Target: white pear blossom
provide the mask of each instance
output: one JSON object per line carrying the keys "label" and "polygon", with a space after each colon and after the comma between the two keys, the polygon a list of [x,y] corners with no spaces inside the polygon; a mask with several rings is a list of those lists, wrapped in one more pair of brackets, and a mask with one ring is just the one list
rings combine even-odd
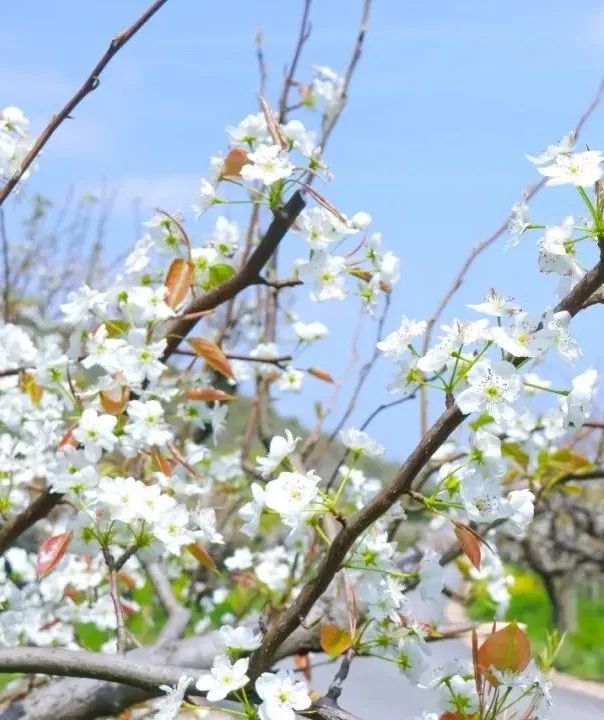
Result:
{"label": "white pear blossom", "polygon": [[530,155],[525,155],[530,162],[536,165],[542,165],[553,162],[559,155],[568,155],[574,150],[576,142],[576,134],[574,130],[568,133],[558,142],[547,146],[543,152],[536,156]]}
{"label": "white pear blossom", "polygon": [[510,509],[506,527],[516,538],[522,539],[526,533],[526,529],[532,520],[534,515],[534,507],[535,495],[527,488],[522,490],[513,490],[508,494],[507,499]]}
{"label": "white pear blossom", "polygon": [[331,244],[341,239],[342,235],[340,231],[334,226],[334,216],[325,209],[321,207],[311,207],[302,211],[299,216],[294,227],[295,231],[299,234],[303,236],[313,250],[324,250]]}
{"label": "white pear blossom", "polygon": [[255,151],[248,153],[247,157],[249,162],[242,167],[241,172],[241,176],[244,180],[251,181],[257,180],[268,186],[278,181],[290,177],[294,169],[294,165],[290,162],[286,152],[276,145],[270,145],[262,144],[257,147]]}
{"label": "white pear blossom", "polygon": [[77,426],[73,431],[73,437],[84,445],[84,454],[87,460],[94,463],[100,459],[103,450],[110,451],[114,448],[117,440],[114,430],[117,424],[117,419],[115,416],[106,414],[98,414],[97,411],[91,408],[85,409],[80,418]]}
{"label": "white pear blossom", "polygon": [[199,194],[198,202],[193,205],[193,209],[196,217],[198,218],[208,209],[219,201],[216,194],[216,186],[203,177],[200,181]]}
{"label": "white pear blossom", "polygon": [[298,321],[293,324],[293,329],[300,341],[309,343],[322,338],[328,334],[328,328],[322,323],[318,321],[310,323],[305,323]]}
{"label": "white pear blossom", "polygon": [[509,511],[502,498],[501,484],[496,477],[485,477],[477,473],[469,473],[464,477],[460,492],[462,502],[470,520],[477,522],[490,522],[507,516]]}
{"label": "white pear blossom", "polygon": [[421,336],[425,333],[427,325],[426,321],[421,321],[409,320],[406,316],[402,316],[399,328],[391,333],[383,340],[377,343],[377,347],[384,356],[400,356],[409,351],[409,346],[412,342],[413,338]]}
{"label": "white pear blossom", "polygon": [[82,285],[79,289],[68,294],[68,302],[61,305],[60,308],[64,316],[63,320],[67,324],[73,326],[81,324],[86,324],[90,317],[96,313],[100,315],[106,311],[108,304],[107,294],[90,288],[86,285]]}
{"label": "white pear blossom", "polygon": [[534,357],[544,351],[547,346],[546,334],[538,329],[538,323],[527,314],[522,312],[514,315],[509,326],[500,326],[492,328],[492,340],[500,347],[508,353],[516,357]]}
{"label": "white pear blossom", "polygon": [[236,548],[232,555],[226,558],[224,562],[226,568],[231,571],[244,570],[251,568],[253,564],[253,557],[252,553],[248,547],[242,547],[240,548]]}
{"label": "white pear blossom", "polygon": [[497,361],[493,364],[488,360],[484,359],[475,364],[468,374],[467,378],[469,386],[458,394],[456,399],[461,412],[465,414],[486,412],[497,421],[501,419],[506,411],[518,396],[521,386],[521,382],[514,366],[506,361]]}
{"label": "white pear blossom", "polygon": [[271,141],[264,113],[260,112],[255,114],[249,114],[240,122],[238,126],[230,126],[226,128],[228,134],[233,144],[247,147],[251,144],[268,143]]}
{"label": "white pear blossom", "polygon": [[343,445],[354,453],[360,456],[366,456],[374,458],[380,457],[385,453],[385,448],[374,440],[365,432],[355,428],[351,428],[340,432],[340,438]]}
{"label": "white pear blossom", "polygon": [[547,178],[546,185],[551,186],[570,184],[581,187],[591,187],[602,177],[603,171],[601,166],[604,156],[600,151],[586,151],[581,153],[569,154],[561,154],[557,156],[552,164],[538,168],[540,173]]}
{"label": "white pear blossom", "polygon": [[297,369],[292,366],[288,366],[280,376],[278,383],[278,388],[283,391],[290,391],[299,392],[302,388],[305,373]]}
{"label": "white pear blossom", "polygon": [[185,696],[189,687],[193,682],[193,678],[183,675],[179,678],[176,688],[164,685],[159,686],[159,689],[166,693],[166,697],[162,699],[156,707],[156,711],[153,716],[153,720],[175,720],[177,717]]}
{"label": "white pear blossom", "polygon": [[440,694],[440,703],[442,712],[452,712],[461,711],[468,716],[470,716],[479,709],[479,699],[474,679],[467,680],[460,675],[454,675],[448,679],[447,683],[439,686]]}
{"label": "white pear blossom", "polygon": [[252,538],[258,531],[263,510],[265,506],[265,491],[259,483],[252,483],[250,487],[252,493],[253,499],[241,507],[238,513],[240,517],[245,521],[240,530]]}
{"label": "white pear blossom", "polygon": [[211,702],[216,702],[225,698],[229,694],[244,687],[249,682],[249,678],[246,674],[249,662],[249,658],[241,658],[232,664],[227,655],[217,655],[214,659],[212,667],[209,674],[200,675],[195,685],[198,690],[207,692],[207,699]]}
{"label": "white pear blossom", "polygon": [[290,430],[285,429],[285,436],[275,436],[271,439],[268,456],[262,457],[258,457],[256,461],[260,472],[263,477],[267,477],[284,462],[283,461],[293,453],[300,439],[299,437],[294,438]]}
{"label": "white pear blossom", "polygon": [[504,315],[512,315],[520,310],[519,306],[514,304],[510,298],[501,295],[493,288],[486,293],[484,301],[478,304],[469,304],[468,307],[476,311],[490,316],[501,317]]}
{"label": "white pear blossom", "polygon": [[172,439],[173,435],[172,431],[164,419],[164,408],[157,400],[146,401],[132,400],[128,404],[127,409],[129,421],[124,427],[124,431],[134,442],[149,446],[162,447]]}
{"label": "white pear blossom", "polygon": [[571,391],[568,396],[562,399],[562,408],[565,414],[565,418],[568,425],[580,427],[590,416],[593,398],[596,392],[598,379],[597,371],[594,369],[588,369],[573,379]]}
{"label": "white pear blossom", "polygon": [[253,631],[250,627],[243,625],[233,627],[229,625],[222,625],[219,631],[218,643],[224,648],[245,651],[251,651],[260,647],[262,640],[262,635]]}
{"label": "white pear blossom", "polygon": [[318,490],[317,486],[320,479],[312,470],[304,474],[293,472],[281,472],[277,478],[266,484],[264,499],[266,506],[281,515],[285,523],[295,527],[302,519],[317,495]]}
{"label": "white pear blossom", "polygon": [[280,670],[275,674],[267,672],[262,673],[255,683],[255,689],[262,701],[258,709],[260,720],[294,720],[296,711],[309,709],[311,701],[306,684],[301,681],[296,681],[284,670]]}
{"label": "white pear blossom", "polygon": [[297,268],[300,279],[312,287],[310,296],[313,301],[322,301],[332,299],[344,300],[345,296],[345,280],[344,273],[346,266],[346,259],[342,257],[329,255],[322,251],[316,251],[309,261],[298,261]]}
{"label": "white pear blossom", "polygon": [[577,261],[576,254],[576,244],[572,237],[575,221],[572,216],[568,216],[560,225],[551,226],[545,229],[543,237],[538,242],[538,263],[540,271],[544,273],[552,273],[564,276],[574,276],[583,272]]}
{"label": "white pear blossom", "polygon": [[344,90],[344,78],[340,76],[330,68],[326,66],[315,66],[313,68],[315,75],[312,86],[312,96],[317,106],[327,118],[330,118],[338,112],[342,106]]}
{"label": "white pear blossom", "polygon": [[577,359],[581,356],[582,352],[577,342],[567,329],[571,321],[571,317],[569,313],[564,311],[554,313],[549,310],[545,315],[543,323],[544,327],[544,336],[547,340],[549,345],[554,347],[563,358],[571,362]]}
{"label": "white pear blossom", "polygon": [[509,233],[511,237],[507,247],[514,247],[519,243],[521,235],[526,231],[530,223],[528,217],[528,205],[523,199],[513,204],[507,227]]}
{"label": "white pear blossom", "polygon": [[400,670],[414,683],[418,683],[426,671],[428,664],[426,656],[424,652],[422,642],[414,636],[408,636],[403,638],[399,641],[395,661]]}

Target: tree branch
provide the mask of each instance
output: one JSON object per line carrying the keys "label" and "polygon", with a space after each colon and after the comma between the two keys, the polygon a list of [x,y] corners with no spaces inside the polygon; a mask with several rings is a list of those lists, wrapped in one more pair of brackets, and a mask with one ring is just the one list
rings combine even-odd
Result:
{"label": "tree branch", "polygon": [[[297,217],[305,206],[305,202],[300,191],[296,191],[284,206],[275,212],[274,219],[259,244],[239,272],[216,288],[191,302],[184,312],[185,316],[209,311],[230,300],[246,288],[258,282],[260,273]],[[175,320],[170,326],[167,333],[167,344],[163,357],[164,362],[172,355],[195,325],[198,318],[183,317]]]}
{"label": "tree branch", "polygon": [[[277,615],[268,628],[260,648],[252,655],[249,674],[254,679],[272,664],[275,651],[286,637],[299,626],[315,603],[327,588],[340,568],[348,552],[360,534],[383,515],[403,495],[411,490],[413,481],[435,452],[466,419],[454,402],[445,411],[421,439],[389,484],[374,496],[371,501],[350,518],[331,543],[313,578],[308,581],[292,604]],[[567,311],[572,317],[580,311],[583,303],[604,281],[604,237],[599,242],[600,260],[558,304],[554,312]],[[515,364],[520,365],[521,359]]]}
{"label": "tree branch", "polygon": [[153,16],[168,0],[156,0],[131,26],[112,39],[106,51],[94,67],[82,85],[72,97],[59,112],[51,117],[46,126],[11,177],[0,190],[0,207],[15,188],[19,181],[52,136],[64,121],[69,118],[72,112],[84,98],[98,87],[100,81],[99,77],[111,60],[117,53]]}
{"label": "tree branch", "polygon": [[20,513],[9,521],[5,523],[0,531],[0,556],[4,553],[9,546],[24,532],[39,520],[47,516],[55,506],[61,502],[63,496],[48,489],[40,493],[36,499]]}
{"label": "tree branch", "polygon": [[[64,650],[56,648],[18,648],[0,651],[0,672],[17,672],[48,673],[67,677],[30,690],[25,697],[13,701],[0,712],[0,720],[87,720],[108,715],[115,716],[130,705],[161,694],[159,684],[174,684],[183,673],[197,677],[201,671],[210,668],[217,652],[216,643],[218,633],[213,633],[129,651],[123,656]],[[320,651],[318,628],[312,631],[301,629],[289,638],[278,651],[277,658],[286,657],[297,652]]]}
{"label": "tree branch", "polygon": [[[455,276],[449,288],[441,300],[438,306],[428,321],[427,328],[423,344],[423,354],[428,350],[435,325],[450,302],[462,285],[470,269],[481,254],[495,243],[506,231],[512,216],[510,213],[505,219],[498,229],[489,237],[475,245]],[[575,137],[579,136],[585,123],[600,103],[604,92],[604,78],[602,78],[592,102],[583,113],[574,128]],[[421,428],[423,433],[428,424],[427,388],[421,388]],[[522,195],[526,202],[531,199],[541,191],[545,184],[546,178],[528,187]]]}

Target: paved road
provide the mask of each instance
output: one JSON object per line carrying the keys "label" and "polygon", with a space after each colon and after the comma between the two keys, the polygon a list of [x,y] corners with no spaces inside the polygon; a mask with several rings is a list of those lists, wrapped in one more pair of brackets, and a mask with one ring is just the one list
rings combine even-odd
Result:
{"label": "paved road", "polygon": [[[410,684],[393,664],[370,658],[358,658],[352,663],[350,675],[345,683],[340,703],[343,708],[365,720],[412,720],[421,715],[422,710],[434,710],[430,703],[431,691],[422,690]],[[553,691],[554,704],[551,720],[604,720],[604,701],[584,694],[558,688]],[[453,656],[467,656],[468,648],[458,640],[447,640],[432,645],[432,660],[435,666]],[[313,689],[324,692],[335,674],[335,666],[322,666],[314,669],[312,683]]]}

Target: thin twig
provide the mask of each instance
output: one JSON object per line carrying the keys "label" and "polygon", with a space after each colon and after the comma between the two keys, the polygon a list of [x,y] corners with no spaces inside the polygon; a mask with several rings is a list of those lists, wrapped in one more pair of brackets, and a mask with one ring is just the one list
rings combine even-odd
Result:
{"label": "thin twig", "polygon": [[304,5],[297,43],[294,52],[293,58],[289,66],[284,82],[282,93],[279,102],[279,122],[284,124],[289,109],[287,105],[290,90],[294,83],[294,78],[303,48],[310,35],[312,29],[309,20],[310,11],[312,0],[304,0]]}
{"label": "thin twig", "polygon": [[267,77],[267,71],[263,48],[263,35],[261,30],[257,30],[255,41],[256,51],[256,56],[259,74],[259,94],[262,98],[265,94],[265,90]]}
{"label": "thin twig", "polygon": [[59,112],[51,117],[46,126],[11,177],[0,190],[0,207],[15,188],[22,177],[49,140],[63,122],[70,117],[73,111],[85,97],[97,88],[100,82],[99,77],[105,68],[116,54],[153,16],[168,0],[156,0],[131,26],[112,39],[108,48],[92,70],[82,85],[72,97]]}
{"label": "thin twig", "polygon": [[[495,243],[506,231],[512,216],[511,212],[492,235],[475,245],[455,276],[450,286],[432,315],[428,321],[423,343],[423,353],[425,354],[429,347],[434,327],[453,298],[462,285],[470,269],[481,254]],[[575,138],[579,136],[585,123],[600,103],[604,94],[604,78],[602,78],[592,101],[580,117],[574,129]],[[421,389],[420,420],[421,433],[425,432],[428,425],[428,391],[426,387]],[[523,194],[523,199],[527,202],[540,192],[546,181],[544,177],[541,181],[528,187]]]}
{"label": "thin twig", "polygon": [[116,641],[118,654],[123,654],[126,649],[126,632],[123,608],[120,600],[117,582],[117,571],[113,567],[110,571],[110,594],[114,608],[116,619]]}

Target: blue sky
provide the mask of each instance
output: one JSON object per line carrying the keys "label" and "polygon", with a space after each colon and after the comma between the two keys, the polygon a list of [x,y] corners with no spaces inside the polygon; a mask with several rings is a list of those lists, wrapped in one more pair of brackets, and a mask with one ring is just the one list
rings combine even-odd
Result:
{"label": "blue sky", "polygon": [[[536,174],[523,152],[536,152],[568,131],[592,98],[604,69],[604,10],[599,2],[585,0],[571,8],[566,0],[487,2],[375,0],[364,55],[353,81],[349,105],[326,153],[336,179],[325,192],[346,212],[369,210],[386,244],[402,257],[403,277],[395,293],[388,329],[396,327],[400,314],[427,318],[470,246],[491,233]],[[120,192],[110,228],[112,249],[118,251],[133,241],[131,199],[140,196],[142,212],[159,204],[168,209],[188,211],[210,155],[225,146],[224,128],[255,109],[257,78],[253,42],[256,29],[262,29],[273,98],[296,35],[302,2],[170,0],[145,29],[113,60],[95,91],[50,142],[27,189],[60,201],[72,186],[82,192],[108,186]],[[130,23],[148,3],[137,0],[106,0],[102,3],[24,0],[4,6],[0,40],[0,103],[20,105],[31,118],[34,131],[70,96],[116,33]],[[491,285],[537,311],[552,302],[556,281],[536,274],[535,236],[529,236],[515,252],[502,253],[505,240],[482,257],[447,317],[473,315],[463,304],[477,301]],[[312,64],[326,64],[341,72],[348,61],[360,14],[361,0],[315,0],[312,36],[301,64],[301,79],[308,79]],[[309,359],[338,375],[348,362],[344,348],[353,329],[349,304],[312,305],[304,300],[298,309],[305,320],[322,319],[335,328],[332,338]],[[416,408],[393,410],[375,423],[375,435],[388,445],[390,456],[399,457],[417,435]],[[553,188],[533,204],[532,217],[555,223],[579,207],[571,190]],[[358,404],[357,422],[387,397],[384,389],[391,376],[391,365],[383,360]],[[283,408],[311,420],[313,400],[330,396],[328,390],[311,379],[303,397],[284,401]],[[593,310],[577,323],[577,334],[586,344],[586,361],[602,359],[601,344],[593,339]],[[604,108],[592,116],[581,139],[592,147],[603,148]],[[366,321],[359,350],[370,353],[375,329]]]}

